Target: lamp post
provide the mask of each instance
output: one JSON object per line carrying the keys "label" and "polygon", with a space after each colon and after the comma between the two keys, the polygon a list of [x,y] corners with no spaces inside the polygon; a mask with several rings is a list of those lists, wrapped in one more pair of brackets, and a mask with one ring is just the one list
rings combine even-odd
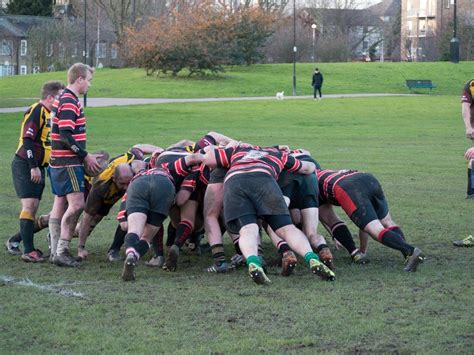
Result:
{"label": "lamp post", "polygon": [[296,0],[293,0],[293,96],[296,96],[296,54],[297,50],[296,43]]}
{"label": "lamp post", "polygon": [[[84,64],[87,64],[87,0],[84,0],[84,43],[83,60]],[[86,94],[85,92],[83,102],[84,100],[84,107],[88,106],[87,105],[87,92]]]}
{"label": "lamp post", "polygon": [[317,25],[313,23],[311,26],[312,30],[312,61],[314,64],[315,60],[315,33],[317,26]]}
{"label": "lamp post", "polygon": [[453,37],[450,42],[450,46],[451,62],[454,63],[459,63],[459,41],[457,37],[457,0],[452,0],[453,8]]}

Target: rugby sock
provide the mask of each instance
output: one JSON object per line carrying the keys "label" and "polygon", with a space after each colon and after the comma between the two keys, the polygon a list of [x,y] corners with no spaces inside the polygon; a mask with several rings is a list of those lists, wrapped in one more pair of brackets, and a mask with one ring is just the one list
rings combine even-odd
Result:
{"label": "rugby sock", "polygon": [[473,195],[474,193],[474,175],[473,170],[472,168],[468,168],[468,176],[467,193],[469,195]]}
{"label": "rugby sock", "polygon": [[226,261],[225,258],[225,256],[223,244],[216,244],[211,247],[211,248],[212,255],[214,262],[216,265],[220,265],[224,262]]}
{"label": "rugby sock", "polygon": [[146,254],[150,247],[150,246],[146,240],[142,239],[134,246],[134,247],[137,252],[139,253],[140,257],[142,257]]}
{"label": "rugby sock", "polygon": [[246,259],[247,265],[247,266],[251,264],[249,263],[253,263],[260,267],[262,267],[262,265],[260,257],[255,255],[251,255]]}
{"label": "rugby sock", "polygon": [[69,240],[59,239],[59,240],[57,243],[57,247],[56,254],[59,255],[64,253],[69,250],[70,241]]}
{"label": "rugby sock", "polygon": [[174,244],[174,242],[176,234],[176,228],[173,227],[171,222],[170,222],[167,229],[167,237],[166,246],[168,247]]}
{"label": "rugby sock", "polygon": [[135,246],[140,240],[139,236],[137,234],[133,233],[127,233],[125,237],[125,247],[128,248],[130,247],[135,248]]}
{"label": "rugby sock", "polygon": [[113,241],[110,247],[109,246],[109,251],[112,250],[120,250],[123,244],[124,244],[124,240],[127,233],[126,231],[123,231],[120,225],[120,223],[117,227],[115,232]]}
{"label": "rugby sock", "polygon": [[34,234],[34,223],[35,219],[33,214],[31,212],[22,210],[20,214],[20,231],[21,235],[24,245],[24,253],[27,254],[34,250],[33,238]]}
{"label": "rugby sock", "polygon": [[312,251],[307,253],[304,256],[304,258],[307,264],[309,265],[311,259],[315,259],[319,261],[319,256],[313,252]]}
{"label": "rugby sock", "polygon": [[328,245],[323,243],[324,244],[319,245],[316,249],[316,253],[317,252],[319,253],[322,249],[327,248],[329,248]]}
{"label": "rugby sock", "polygon": [[176,230],[176,235],[174,244],[181,248],[182,247],[189,236],[193,227],[193,225],[190,221],[186,220],[181,220]]}
{"label": "rugby sock", "polygon": [[407,240],[406,239],[403,232],[399,226],[395,226],[387,228],[398,234],[402,237],[403,240]]}
{"label": "rugby sock", "polygon": [[334,238],[352,255],[353,252],[357,249],[354,242],[352,235],[349,230],[347,226],[342,222],[338,222],[332,226],[331,229],[331,233],[333,237]]}
{"label": "rugby sock", "polygon": [[380,242],[384,245],[396,250],[398,250],[406,257],[414,252],[414,248],[405,242],[400,235],[394,232],[387,228],[382,230],[379,234],[377,238],[379,242]]}
{"label": "rugby sock", "polygon": [[163,227],[162,225],[152,240],[152,247],[154,252],[154,256],[164,256],[163,239],[164,232]]}
{"label": "rugby sock", "polygon": [[[34,231],[32,232],[36,233],[41,230],[48,227],[48,225],[49,215],[42,215],[36,218],[35,217],[34,226]],[[19,232],[10,238],[9,237],[10,242],[15,242],[19,243],[22,241],[21,232]]]}
{"label": "rugby sock", "polygon": [[289,251],[291,250],[289,246],[286,242],[286,241],[281,240],[277,243],[278,253],[282,255],[287,251]]}
{"label": "rugby sock", "polygon": [[61,227],[61,219],[51,218],[49,220],[50,247],[50,254],[54,256],[57,252],[57,245],[60,237]]}

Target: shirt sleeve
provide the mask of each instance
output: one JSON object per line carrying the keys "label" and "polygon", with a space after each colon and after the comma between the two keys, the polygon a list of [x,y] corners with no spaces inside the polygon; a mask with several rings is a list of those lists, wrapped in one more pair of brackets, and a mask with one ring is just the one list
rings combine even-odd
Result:
{"label": "shirt sleeve", "polygon": [[31,109],[25,113],[25,119],[23,127],[22,138],[27,138],[35,141],[37,135],[39,131],[41,124],[41,110],[40,105],[36,105],[31,111]]}
{"label": "shirt sleeve", "polygon": [[223,149],[225,148],[219,148],[214,150],[215,158],[216,158],[217,166],[223,168],[229,168],[230,166],[231,159],[234,149],[232,148]]}
{"label": "shirt sleeve", "polygon": [[283,160],[285,164],[284,163],[284,168],[290,172],[296,172],[301,169],[302,164],[301,161],[300,161],[291,155],[289,155],[285,153],[284,156],[286,156]]}

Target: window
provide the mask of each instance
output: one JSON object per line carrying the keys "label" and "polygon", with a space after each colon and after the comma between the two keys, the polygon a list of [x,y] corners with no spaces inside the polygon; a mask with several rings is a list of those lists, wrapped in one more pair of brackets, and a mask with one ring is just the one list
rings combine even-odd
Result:
{"label": "window", "polygon": [[11,65],[0,65],[0,77],[5,76],[9,76],[13,75],[13,66]]}
{"label": "window", "polygon": [[4,55],[8,56],[12,55],[12,42],[8,40],[4,40],[0,41],[0,55]]}
{"label": "window", "polygon": [[60,58],[64,58],[65,57],[66,49],[62,42],[61,41],[58,45],[58,53]]}
{"label": "window", "polygon": [[20,49],[20,55],[22,56],[26,56],[27,54],[27,40],[21,40]]}
{"label": "window", "polygon": [[115,44],[111,46],[111,57],[112,59],[116,59],[117,57],[118,51],[117,44],[116,46]]}
{"label": "window", "polygon": [[451,0],[443,0],[444,4],[444,8],[448,9],[450,8],[450,4]]}
{"label": "window", "polygon": [[51,57],[53,54],[53,45],[51,42],[48,46],[47,44],[47,53],[46,53],[48,57]]}
{"label": "window", "polygon": [[20,65],[20,75],[26,75],[27,73],[27,67],[26,65],[22,65],[21,67]]}
{"label": "window", "polygon": [[78,47],[77,43],[73,46],[72,51],[72,52],[71,56],[73,57],[77,57],[78,55]]}
{"label": "window", "polygon": [[104,42],[100,42],[96,43],[96,58],[106,58],[106,49],[107,51],[106,43]]}

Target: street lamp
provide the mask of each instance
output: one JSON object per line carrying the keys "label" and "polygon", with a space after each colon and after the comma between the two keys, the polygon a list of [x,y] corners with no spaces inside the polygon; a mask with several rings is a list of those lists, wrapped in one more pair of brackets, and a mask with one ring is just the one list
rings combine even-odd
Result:
{"label": "street lamp", "polygon": [[311,26],[312,30],[312,61],[314,64],[315,60],[315,33],[317,26],[317,25],[313,23]]}
{"label": "street lamp", "polygon": [[[83,60],[84,64],[87,64],[87,0],[84,0],[84,43]],[[88,106],[87,105],[87,93],[85,93],[84,96],[84,107]]]}
{"label": "street lamp", "polygon": [[450,42],[450,46],[451,62],[454,63],[458,63],[459,61],[459,41],[457,37],[457,0],[452,0],[454,14],[453,12],[453,37]]}
{"label": "street lamp", "polygon": [[296,43],[296,0],[293,0],[293,96],[296,96],[296,54],[297,50]]}

